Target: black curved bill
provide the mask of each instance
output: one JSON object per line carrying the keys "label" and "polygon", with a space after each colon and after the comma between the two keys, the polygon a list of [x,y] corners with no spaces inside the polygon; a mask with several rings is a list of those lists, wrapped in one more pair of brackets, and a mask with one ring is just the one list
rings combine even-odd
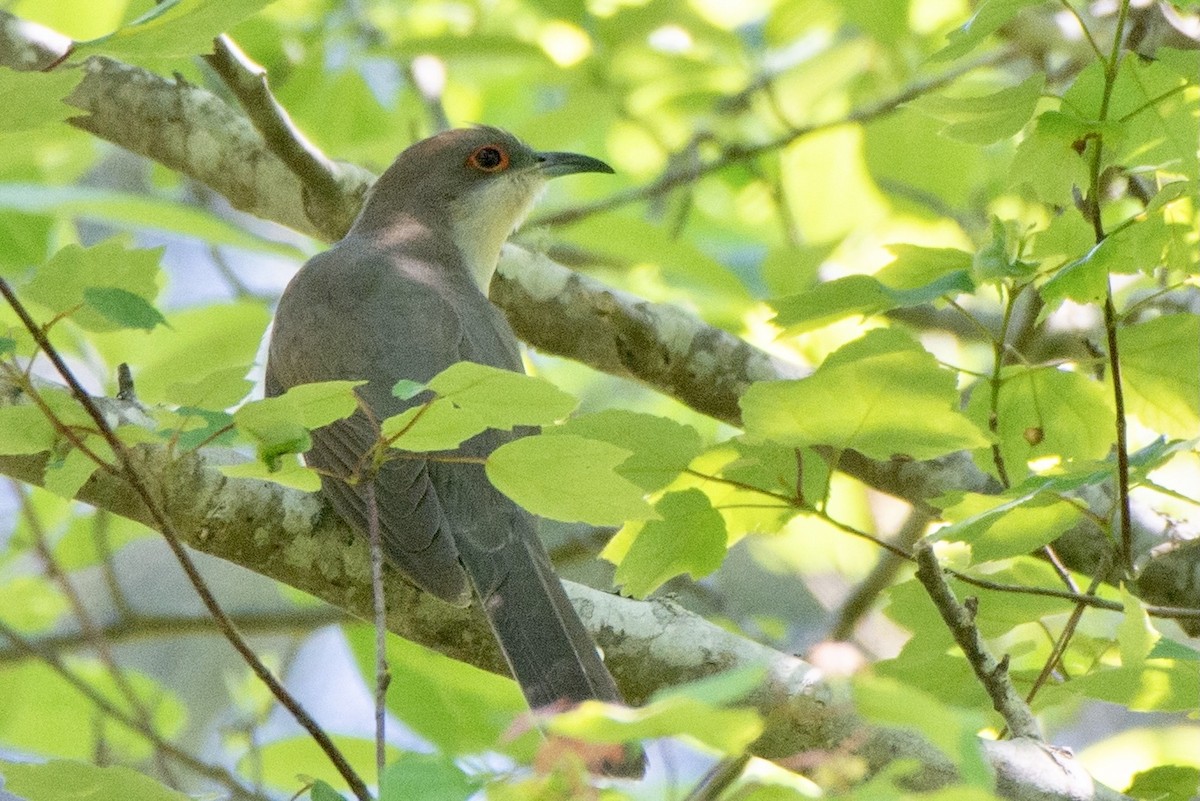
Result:
{"label": "black curved bill", "polygon": [[565,152],[540,152],[535,154],[541,171],[549,177],[553,177],[584,172],[614,173],[613,169],[606,163],[598,159],[580,154]]}

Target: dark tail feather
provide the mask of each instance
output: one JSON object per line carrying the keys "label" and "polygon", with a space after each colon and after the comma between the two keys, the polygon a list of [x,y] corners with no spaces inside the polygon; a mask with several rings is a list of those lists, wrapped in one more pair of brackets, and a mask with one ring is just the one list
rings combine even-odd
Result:
{"label": "dark tail feather", "polygon": [[572,704],[591,699],[623,703],[622,698],[591,637],[584,628],[540,545],[520,537],[507,548],[489,555],[493,560],[504,563],[501,571],[495,563],[488,566],[487,573],[500,579],[488,592],[477,584],[484,610],[501,645],[507,660],[531,707],[535,709],[563,702]]}
{"label": "dark tail feather", "polygon": [[[531,708],[536,709],[556,704],[572,705],[590,699],[619,703],[624,702],[590,635],[583,626],[539,542],[518,537],[506,547],[490,554],[486,565],[472,565],[470,557],[463,560],[505,657]],[[615,757],[604,761],[600,768],[605,774],[639,779],[645,772],[645,758],[640,748],[634,747]]]}

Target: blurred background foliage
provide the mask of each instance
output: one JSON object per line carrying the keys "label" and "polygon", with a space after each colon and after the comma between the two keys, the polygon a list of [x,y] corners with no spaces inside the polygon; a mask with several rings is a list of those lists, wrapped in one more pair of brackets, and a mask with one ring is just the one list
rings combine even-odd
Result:
{"label": "blurred background foliage", "polygon": [[[692,471],[761,487],[802,483],[813,508],[758,509],[734,486],[683,476],[655,501],[666,523],[629,523],[605,550],[628,593],[664,592],[724,626],[786,652],[807,653],[834,676],[876,664],[854,687],[866,718],[921,729],[960,766],[972,797],[986,797],[972,750],[949,732],[999,731],[986,700],[909,570],[897,565],[880,586],[862,585],[887,555],[849,529],[888,539],[924,533],[927,513],[828,468],[808,450],[801,483],[793,448],[832,444],[884,460],[968,451],[997,492],[937,498],[944,558],[1007,583],[1062,587],[1052,566],[1026,556],[1088,518],[1094,537],[1120,539],[1114,502],[1090,508],[1068,492],[1111,486],[1115,426],[1103,307],[1110,288],[1122,343],[1137,500],[1176,544],[1196,537],[1200,371],[1197,283],[1197,53],[1195,3],[1034,2],[1030,0],[476,0],[181,0],[167,24],[124,27],[155,9],[149,0],[12,0],[3,9],[120,59],[234,99],[197,54],[223,28],[260,65],[299,129],[331,157],[379,172],[408,144],[445,126],[477,122],[509,128],[539,148],[585,152],[608,160],[618,174],[558,183],[518,239],[610,285],[687,310],[785,360],[817,371],[807,382],[751,391],[742,402],[749,437],[646,388],[546,354],[530,353],[531,370],[580,398],[582,412],[621,409],[663,416],[692,430],[645,423],[648,446],[695,450]],[[185,448],[205,442],[254,389],[272,304],[294,270],[324,243],[237,212],[199,183],[61,123],[77,71],[57,70],[31,84],[0,70],[0,95],[14,112],[0,127],[0,269],[55,327],[56,341],[91,390],[115,395],[117,363],[131,364],[139,396]],[[90,468],[68,454],[47,477],[57,492],[11,484],[0,564],[0,619],[61,663],[0,645],[0,754],[131,764],[164,780],[228,792],[229,777],[197,770],[114,722],[100,700],[149,716],[162,738],[272,797],[289,797],[312,775],[335,781],[309,744],[206,625],[160,542],[137,525],[67,500]],[[1188,798],[1200,772],[1195,641],[1171,621],[1147,616],[1138,598],[1104,586],[1126,612],[1087,610],[1064,654],[1062,670],[1034,702],[1053,742],[1076,748],[1093,776],[1121,789],[1142,781],[1139,797]],[[489,750],[531,760],[530,737],[498,746],[522,704],[512,683],[395,640],[391,713],[413,733],[396,736],[395,797],[465,798],[509,765]],[[370,632],[309,598],[227,563],[203,559],[205,574],[224,604],[359,765],[370,765]],[[1032,687],[1073,607],[1067,600],[970,590],[981,597],[979,625],[998,653],[1009,652],[1019,687]],[[850,758],[830,754],[790,763],[808,778],[762,763],[736,798],[891,797]],[[604,585],[613,568],[591,559],[611,533],[548,523],[546,533],[563,574]],[[648,785],[608,791],[614,797],[677,798],[707,765],[705,753],[666,750]],[[68,575],[141,705],[107,671],[59,574]],[[580,786],[508,777],[488,797],[588,797]],[[32,452],[40,423],[22,411],[6,418],[8,453]],[[5,359],[32,352],[6,308]],[[713,710],[682,728],[701,740],[719,719]],[[94,274],[146,303],[95,292]],[[736,751],[741,723],[725,720],[730,739],[709,746]],[[867,586],[867,613],[847,606]],[[1113,234],[1097,246],[1095,222]]]}

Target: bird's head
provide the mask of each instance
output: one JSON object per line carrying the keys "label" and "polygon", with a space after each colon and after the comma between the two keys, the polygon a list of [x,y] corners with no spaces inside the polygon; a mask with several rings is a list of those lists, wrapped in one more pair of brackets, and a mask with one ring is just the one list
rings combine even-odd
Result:
{"label": "bird's head", "polygon": [[358,225],[383,226],[409,217],[450,238],[485,295],[504,241],[524,220],[550,178],[581,172],[613,173],[612,168],[598,159],[574,153],[535,151],[511,134],[493,127],[483,126],[442,132],[408,147],[374,185]]}

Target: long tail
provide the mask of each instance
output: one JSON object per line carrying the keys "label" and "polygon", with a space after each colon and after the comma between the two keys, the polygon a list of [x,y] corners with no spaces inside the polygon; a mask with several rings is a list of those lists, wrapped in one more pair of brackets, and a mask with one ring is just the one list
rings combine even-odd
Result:
{"label": "long tail", "polygon": [[581,623],[543,549],[530,533],[525,536],[519,535],[504,548],[485,555],[487,563],[482,565],[465,553],[461,554],[469,576],[514,675],[533,709],[561,703],[572,704],[591,699],[622,703],[622,698],[591,637]]}
{"label": "long tail", "polygon": [[[558,704],[569,705],[591,699],[623,703],[622,696],[551,566],[545,550],[530,531],[491,554],[485,565],[460,552],[478,597],[510,667],[532,709]],[[632,747],[605,760],[599,769],[612,776],[640,778],[645,772],[645,757],[640,748]]]}

